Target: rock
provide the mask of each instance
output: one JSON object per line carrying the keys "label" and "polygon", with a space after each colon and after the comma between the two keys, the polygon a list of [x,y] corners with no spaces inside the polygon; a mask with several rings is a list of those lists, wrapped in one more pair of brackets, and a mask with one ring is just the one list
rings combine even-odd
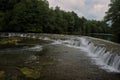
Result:
{"label": "rock", "polygon": [[36,70],[31,69],[26,67],[22,68],[20,70],[25,76],[29,78],[38,79],[40,76],[40,72],[39,72]]}

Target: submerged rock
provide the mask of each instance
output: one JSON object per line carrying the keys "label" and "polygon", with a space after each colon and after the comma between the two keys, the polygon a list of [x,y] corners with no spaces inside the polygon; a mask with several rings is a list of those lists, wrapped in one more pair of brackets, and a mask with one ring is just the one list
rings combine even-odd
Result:
{"label": "submerged rock", "polygon": [[36,70],[25,67],[21,68],[20,70],[25,76],[29,78],[38,79],[40,76],[40,72],[39,72]]}
{"label": "submerged rock", "polygon": [[1,79],[5,77],[5,72],[4,71],[0,71],[0,79]]}

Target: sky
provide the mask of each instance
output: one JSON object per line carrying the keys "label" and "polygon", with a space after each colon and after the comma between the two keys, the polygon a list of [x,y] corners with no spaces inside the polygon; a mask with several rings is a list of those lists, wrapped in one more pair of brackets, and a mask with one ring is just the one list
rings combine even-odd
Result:
{"label": "sky", "polygon": [[110,3],[110,0],[48,0],[49,4],[50,7],[54,7],[59,6],[60,8],[61,9],[67,11],[73,11],[79,15],[77,16],[81,16],[79,17],[83,16],[88,19],[93,20],[91,19],[98,20],[102,20],[104,18],[105,14],[105,12],[107,12],[109,8],[108,4]]}

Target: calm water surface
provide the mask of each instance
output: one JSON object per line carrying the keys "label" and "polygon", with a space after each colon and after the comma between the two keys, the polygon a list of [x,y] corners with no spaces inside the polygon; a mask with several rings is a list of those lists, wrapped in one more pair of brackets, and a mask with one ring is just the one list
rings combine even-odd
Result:
{"label": "calm water surface", "polygon": [[110,34],[90,34],[89,36],[97,38],[99,38],[111,41],[118,43],[119,43],[119,41],[114,35]]}

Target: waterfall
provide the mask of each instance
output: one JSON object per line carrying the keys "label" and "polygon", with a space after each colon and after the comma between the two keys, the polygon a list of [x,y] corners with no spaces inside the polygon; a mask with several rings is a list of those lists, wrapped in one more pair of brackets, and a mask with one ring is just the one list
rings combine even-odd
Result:
{"label": "waterfall", "polygon": [[74,39],[67,41],[62,42],[65,43],[67,42],[68,44],[66,45],[78,48],[88,53],[88,56],[92,57],[92,59],[94,59],[96,64],[100,66],[102,68],[108,71],[116,72],[120,72],[120,56],[111,52],[112,51],[107,51],[105,47],[103,47],[95,46],[93,42],[91,42],[87,39],[84,37],[78,37],[80,38],[76,38],[79,40],[74,40]]}
{"label": "waterfall", "polygon": [[5,34],[1,34],[0,37],[19,37],[34,38],[46,40],[51,40],[55,42],[52,44],[63,44],[67,46],[77,48],[81,50],[82,50],[87,53],[87,55],[91,57],[91,58],[95,60],[95,63],[101,67],[102,68],[108,71],[119,72],[120,72],[120,56],[116,54],[112,53],[112,51],[106,51],[108,50],[104,47],[102,47],[94,45],[95,44],[87,39],[88,38],[82,37],[78,37],[72,36],[68,38],[70,39],[64,40],[54,40],[44,36],[40,36],[39,34],[34,34],[26,33],[28,34],[22,33],[24,34],[18,33],[3,33]]}
{"label": "waterfall", "polygon": [[97,57],[98,58],[100,59],[98,60],[102,60],[100,61],[106,65],[103,65],[107,68],[109,68],[113,70],[114,71],[120,72],[120,56],[118,56],[118,55],[111,52],[112,51],[107,51],[105,47],[103,47],[95,46],[94,43],[87,41],[87,39],[83,38],[81,38],[81,43],[85,46],[83,47],[87,48],[89,54],[91,54]]}

